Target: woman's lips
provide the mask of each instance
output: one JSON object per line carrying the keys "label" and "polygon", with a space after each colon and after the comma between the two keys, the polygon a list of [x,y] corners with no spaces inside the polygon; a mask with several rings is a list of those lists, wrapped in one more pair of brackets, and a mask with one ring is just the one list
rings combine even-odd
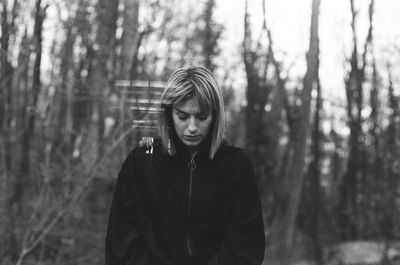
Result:
{"label": "woman's lips", "polygon": [[191,141],[195,141],[199,139],[201,137],[199,136],[184,136],[184,139]]}

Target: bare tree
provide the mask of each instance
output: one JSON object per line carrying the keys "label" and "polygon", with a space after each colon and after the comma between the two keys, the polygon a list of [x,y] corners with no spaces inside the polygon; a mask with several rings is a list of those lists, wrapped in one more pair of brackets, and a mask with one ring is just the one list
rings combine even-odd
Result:
{"label": "bare tree", "polygon": [[138,0],[124,0],[123,3],[124,7],[123,16],[123,31],[121,39],[120,69],[120,79],[130,79],[133,71],[132,67],[134,67],[133,63],[137,55],[137,45],[139,38],[139,9],[140,5]]}
{"label": "bare tree", "polygon": [[287,195],[288,197],[283,206],[283,210],[281,214],[277,215],[272,229],[271,242],[274,242],[279,250],[277,254],[283,263],[289,262],[291,254],[289,255],[294,242],[295,233],[297,226],[297,217],[302,191],[304,180],[304,174],[305,158],[307,147],[307,141],[311,127],[310,126],[311,98],[311,94],[313,89],[317,88],[319,81],[318,77],[319,63],[319,39],[318,34],[319,22],[318,24],[320,0],[313,0],[312,5],[310,34],[309,49],[307,55],[307,71],[303,80],[303,89],[301,93],[301,106],[299,106],[298,113],[294,124],[292,124],[288,148],[291,148],[288,152],[290,161],[289,163],[284,164],[285,170],[285,174],[280,177],[284,178],[287,186],[290,191]]}
{"label": "bare tree", "polygon": [[51,148],[51,157],[64,157],[66,153],[68,159],[72,157],[71,132],[71,127],[70,125],[72,118],[71,116],[72,112],[71,108],[72,104],[72,86],[73,82],[70,81],[73,64],[73,52],[76,36],[76,32],[74,23],[75,21],[73,17],[70,17],[64,22],[66,37],[62,47],[60,56],[61,58],[59,73],[60,78],[58,88],[55,92],[54,100],[55,102],[55,106],[53,110],[55,118],[53,117],[55,125],[54,127]]}
{"label": "bare tree", "polygon": [[30,174],[30,158],[31,146],[34,133],[35,125],[37,114],[38,99],[41,87],[41,71],[42,49],[42,39],[43,23],[47,7],[41,7],[41,0],[37,0],[35,7],[35,20],[34,27],[33,44],[35,48],[35,58],[33,68],[31,91],[25,91],[27,98],[29,92],[33,96],[29,98],[28,105],[28,109],[26,109],[26,119],[23,121],[24,125],[22,128],[22,153],[20,163],[20,171],[17,177],[16,187],[14,193],[13,199],[16,203],[21,202],[23,194],[27,195],[30,193],[31,181],[29,178]]}
{"label": "bare tree", "polygon": [[97,15],[97,23],[95,53],[95,55],[92,67],[91,76],[89,77],[90,87],[94,97],[94,113],[93,113],[96,125],[95,127],[96,133],[94,134],[97,139],[97,146],[96,151],[98,156],[103,153],[104,137],[104,127],[106,108],[105,99],[108,99],[112,82],[112,55],[114,55],[116,26],[118,15],[118,9],[119,1],[115,1],[99,0],[96,7]]}
{"label": "bare tree", "polygon": [[[121,42],[120,65],[119,73],[116,75],[123,80],[131,80],[135,78],[137,69],[138,57],[138,53],[143,37],[143,33],[139,31],[139,11],[140,5],[138,0],[123,0],[124,9],[122,17],[123,21]],[[127,120],[133,120],[132,112],[127,111],[126,99],[127,101],[127,87],[123,86],[120,91],[116,91],[119,96],[120,106],[117,120],[119,124],[118,126],[120,131],[125,130]],[[127,144],[121,146],[122,150],[122,155],[125,156],[128,148],[132,145],[131,143],[134,138],[133,136],[127,138]]]}
{"label": "bare tree", "polygon": [[345,81],[345,85],[347,98],[347,106],[348,124],[350,129],[349,148],[349,156],[347,166],[347,171],[344,177],[341,187],[341,200],[339,203],[339,208],[341,212],[339,221],[343,230],[342,236],[347,239],[357,237],[357,221],[355,218],[359,215],[357,207],[357,191],[359,187],[359,174],[361,174],[362,152],[362,146],[361,137],[363,133],[362,128],[363,119],[362,114],[364,98],[364,92],[365,70],[367,63],[366,57],[372,40],[372,22],[374,7],[374,0],[371,0],[369,7],[370,24],[367,36],[364,43],[364,50],[360,61],[358,46],[359,45],[356,28],[357,11],[355,10],[354,1],[350,0],[352,19],[353,49],[350,61],[351,68]]}
{"label": "bare tree", "polygon": [[14,144],[10,137],[13,133],[11,124],[13,120],[15,121],[16,117],[12,87],[12,83],[15,70],[11,65],[9,56],[10,46],[10,39],[15,33],[15,21],[19,7],[17,0],[13,0],[13,5],[10,13],[7,0],[2,1],[1,24],[0,53],[0,141],[0,185],[3,191],[0,197],[0,211],[4,217],[0,218],[0,222],[6,224],[0,229],[0,233],[5,236],[0,240],[0,244],[5,246],[0,252],[0,256],[11,255],[15,253],[16,241],[14,231],[15,226],[14,217],[12,213],[13,209],[13,202],[9,199],[10,193],[8,187],[12,182],[14,150]]}
{"label": "bare tree", "polygon": [[304,217],[306,219],[306,231],[311,238],[313,243],[312,249],[315,262],[318,264],[323,264],[322,249],[320,239],[320,211],[321,191],[320,187],[321,183],[321,170],[320,170],[322,158],[322,153],[321,149],[322,143],[321,120],[322,104],[321,86],[319,80],[316,89],[317,94],[315,102],[314,119],[312,134],[312,160],[309,166],[308,173],[308,178],[304,184],[308,184],[308,189],[304,188],[305,195],[302,197],[307,199],[306,203],[306,209],[304,209]]}
{"label": "bare tree", "polygon": [[[19,7],[17,0],[13,0],[13,5],[10,12],[8,9],[8,1],[3,0],[2,3],[1,25],[0,52],[0,100],[1,104],[0,109],[0,135],[4,135],[7,139],[11,134],[10,129],[12,120],[15,118],[15,113],[13,105],[12,82],[15,69],[13,67],[10,62],[9,53],[10,37],[15,36],[15,19],[16,19]],[[5,146],[7,150],[7,155],[5,158],[5,163],[3,169],[7,179],[8,172],[12,171],[13,149],[11,145],[11,141],[6,141]]]}
{"label": "bare tree", "polygon": [[318,86],[319,54],[319,47],[318,27],[320,0],[312,0],[312,8],[309,49],[307,55],[307,71],[303,81],[303,86],[301,102],[300,116],[297,122],[296,134],[293,146],[293,161],[286,177],[290,180],[293,188],[288,203],[287,216],[287,233],[285,237],[287,241],[286,243],[290,245],[293,239],[296,226],[296,219],[303,183],[303,173],[305,162],[304,156],[305,158],[307,144],[307,140],[310,129],[311,91]]}
{"label": "bare tree", "polygon": [[251,30],[249,13],[247,11],[247,0],[246,5],[244,21],[243,59],[244,61],[247,82],[246,97],[247,102],[244,115],[245,115],[245,133],[246,141],[245,146],[255,166],[256,174],[260,181],[264,174],[264,156],[266,152],[266,145],[267,140],[265,136],[265,107],[267,103],[268,94],[271,87],[267,82],[267,77],[262,73],[266,73],[265,68],[269,67],[268,57],[266,56],[260,56],[261,51],[260,47],[253,48],[253,43]]}
{"label": "bare tree", "polygon": [[214,20],[213,15],[215,7],[215,0],[207,0],[204,11],[203,16],[205,24],[203,31],[203,46],[204,66],[213,71],[215,68],[215,63],[213,62],[214,58],[218,55],[219,52],[218,43],[217,43],[220,37],[222,31],[222,27]]}
{"label": "bare tree", "polygon": [[73,146],[75,154],[73,158],[77,159],[81,158],[80,154],[85,141],[82,141],[88,133],[88,128],[87,124],[91,124],[91,114],[93,110],[93,94],[90,89],[90,79],[93,67],[92,65],[95,55],[93,47],[95,44],[91,37],[94,33],[93,25],[96,24],[91,17],[89,12],[90,2],[86,0],[79,0],[74,20],[75,20],[74,24],[77,32],[77,38],[82,40],[76,45],[79,49],[79,57],[74,65],[72,83],[73,90],[71,107],[72,125],[72,132],[70,141],[70,145]]}
{"label": "bare tree", "polygon": [[385,152],[383,160],[385,161],[386,175],[385,184],[382,189],[383,197],[384,199],[380,201],[382,206],[380,210],[385,209],[381,220],[379,220],[379,227],[381,227],[381,232],[386,240],[396,238],[400,235],[400,231],[397,220],[400,218],[400,212],[396,200],[399,196],[398,189],[400,182],[399,178],[400,170],[398,166],[400,162],[400,148],[399,144],[400,134],[400,126],[399,122],[400,118],[400,111],[399,96],[395,94],[395,85],[393,79],[391,66],[387,65],[389,84],[387,88],[388,92],[388,106],[391,111],[389,117],[388,116],[389,123],[386,129],[383,145]]}

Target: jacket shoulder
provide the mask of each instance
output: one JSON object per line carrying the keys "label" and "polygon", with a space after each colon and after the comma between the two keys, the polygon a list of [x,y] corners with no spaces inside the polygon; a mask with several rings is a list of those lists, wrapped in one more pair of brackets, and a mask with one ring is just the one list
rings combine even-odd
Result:
{"label": "jacket shoulder", "polygon": [[247,162],[251,161],[250,160],[243,148],[232,145],[226,142],[225,141],[218,152],[218,158],[224,160],[228,160],[234,163],[238,162],[237,166],[238,165],[243,164],[239,161]]}

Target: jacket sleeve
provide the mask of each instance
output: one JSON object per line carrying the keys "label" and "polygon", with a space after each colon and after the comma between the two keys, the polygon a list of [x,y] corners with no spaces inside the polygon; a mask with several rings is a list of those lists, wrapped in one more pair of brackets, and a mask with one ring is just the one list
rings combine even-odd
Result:
{"label": "jacket sleeve", "polygon": [[133,179],[135,173],[133,164],[134,156],[134,152],[131,152],[124,162],[118,175],[111,206],[108,224],[105,246],[105,265],[124,265],[133,263],[138,264],[146,264],[139,261],[143,259],[145,251],[143,240],[141,222],[139,217],[137,204],[135,198]]}
{"label": "jacket sleeve", "polygon": [[252,165],[249,159],[243,153],[244,165],[241,173],[235,184],[232,212],[229,222],[227,225],[225,236],[220,248],[209,264],[210,265],[257,265],[261,264],[264,258],[265,244],[265,239],[261,205],[257,186]]}

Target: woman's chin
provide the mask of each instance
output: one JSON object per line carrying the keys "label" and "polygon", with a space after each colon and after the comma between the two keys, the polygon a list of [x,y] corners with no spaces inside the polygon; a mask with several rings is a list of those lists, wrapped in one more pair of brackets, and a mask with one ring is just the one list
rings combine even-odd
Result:
{"label": "woman's chin", "polygon": [[195,147],[199,145],[200,145],[201,141],[200,139],[195,141],[188,140],[184,139],[183,142],[186,146],[191,147]]}

